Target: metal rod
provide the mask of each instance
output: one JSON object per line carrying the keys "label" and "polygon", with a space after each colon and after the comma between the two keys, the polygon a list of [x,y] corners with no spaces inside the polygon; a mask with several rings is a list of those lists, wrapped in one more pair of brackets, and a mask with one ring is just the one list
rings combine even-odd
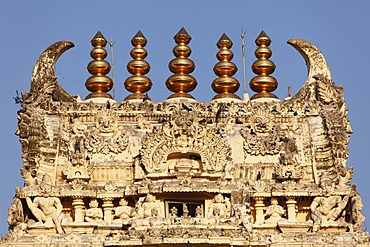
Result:
{"label": "metal rod", "polygon": [[243,31],[243,27],[241,31],[242,47],[242,58],[243,74],[243,79],[244,95],[246,92],[246,72],[245,55],[245,33],[247,32]]}

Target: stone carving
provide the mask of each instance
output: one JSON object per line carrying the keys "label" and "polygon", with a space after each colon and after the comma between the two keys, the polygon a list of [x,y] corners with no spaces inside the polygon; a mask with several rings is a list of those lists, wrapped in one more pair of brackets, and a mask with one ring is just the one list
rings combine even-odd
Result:
{"label": "stone carving", "polygon": [[137,213],[140,218],[155,218],[162,217],[161,207],[159,203],[157,202],[155,196],[151,194],[149,194],[145,197],[140,197],[136,205],[136,209]]}
{"label": "stone carving", "polygon": [[23,226],[24,222],[24,215],[22,203],[20,199],[16,197],[14,197],[11,205],[8,212],[7,222],[8,222],[10,230],[14,230],[18,229],[20,230],[24,230],[22,226]]}
{"label": "stone carving", "polygon": [[311,213],[311,217],[314,222],[313,232],[315,232],[321,227],[327,227],[334,222],[338,222],[344,218],[343,211],[346,206],[348,202],[349,198],[348,196],[340,197],[342,196],[330,196],[328,197],[316,197],[313,201],[310,206]]}
{"label": "stone carving", "polygon": [[208,245],[260,246],[301,245],[324,246],[328,245],[347,246],[366,245],[370,242],[367,233],[360,232],[365,219],[361,212],[363,206],[355,185],[350,185],[354,168],[346,168],[349,136],[351,129],[343,96],[343,89],[333,83],[324,58],[317,48],[304,40],[294,39],[289,42],[298,49],[307,61],[309,74],[302,88],[294,97],[283,100],[262,99],[245,101],[225,99],[202,102],[181,98],[155,102],[149,100],[117,102],[100,98],[83,101],[66,93],[59,85],[54,74],[54,64],[58,56],[72,44],[65,41],[56,43],[40,56],[33,73],[30,93],[22,94],[23,101],[19,112],[17,134],[21,143],[23,166],[20,171],[24,181],[24,188],[18,188],[8,214],[9,233],[5,239],[0,239],[0,246],[36,245],[40,243],[68,246],[87,245],[126,246],[173,245],[186,243]]}
{"label": "stone carving", "polygon": [[173,218],[177,218],[178,216],[178,209],[176,207],[172,207],[170,211],[170,217]]}
{"label": "stone carving", "polygon": [[56,79],[55,72],[55,64],[60,56],[67,50],[75,46],[71,41],[60,41],[51,45],[41,54],[36,63],[33,70],[32,75],[30,92],[22,95],[23,101],[26,104],[31,104],[36,105],[45,103],[45,100],[63,101],[72,102],[76,100],[66,92],[59,84]]}
{"label": "stone carving", "polygon": [[339,175],[338,186],[340,187],[347,186],[351,180],[353,176],[353,167],[351,167],[347,169],[343,169],[341,173]]}
{"label": "stone carving", "polygon": [[[145,168],[148,173],[166,173],[166,160],[169,155],[175,153],[194,153],[199,155],[201,159],[201,165],[202,171],[210,173],[223,172],[230,150],[221,136],[217,135],[216,131],[196,122],[194,116],[190,113],[186,111],[181,111],[175,115],[170,123],[164,122],[160,128],[154,128],[152,133],[148,133],[142,144],[141,155],[142,153],[142,162]],[[179,160],[177,165],[180,169],[182,160]],[[196,170],[195,164],[192,164],[190,169]]]}
{"label": "stone carving", "polygon": [[256,111],[252,113],[252,115],[249,119],[251,125],[249,129],[241,129],[240,133],[244,138],[244,149],[247,154],[254,155],[271,155],[276,154],[280,152],[282,142],[280,137],[275,130],[271,118],[270,113],[265,110],[259,106]]}
{"label": "stone carving", "polygon": [[285,212],[284,208],[282,206],[278,205],[278,201],[275,197],[271,198],[271,203],[267,208],[265,214],[266,220],[265,218],[265,223],[275,223],[283,221],[288,221],[285,219],[281,217],[284,216]]}
{"label": "stone carving", "polygon": [[363,205],[362,200],[358,192],[356,195],[351,198],[351,204],[352,208],[351,215],[351,220],[350,220],[353,225],[351,230],[353,231],[360,232],[362,229],[365,219],[364,215],[361,212],[362,208],[363,210]]}
{"label": "stone carving", "polygon": [[229,199],[224,197],[222,194],[217,194],[214,198],[212,204],[210,204],[208,211],[208,217],[225,218],[229,218],[231,213],[231,205]]}
{"label": "stone carving", "polygon": [[116,121],[116,116],[109,111],[103,112],[96,116],[96,128],[88,134],[87,139],[85,143],[86,149],[90,152],[95,153],[99,153],[108,154],[109,152],[118,153],[124,151],[127,147],[128,144],[125,138],[125,133],[122,129],[118,129]]}
{"label": "stone carving", "polygon": [[129,206],[128,207],[128,202],[125,198],[121,198],[119,202],[119,206],[115,208],[115,218],[118,218],[114,220],[113,219],[113,223],[117,223],[126,225],[131,223],[130,219],[135,216],[135,210],[133,207]]}
{"label": "stone carving", "polygon": [[55,227],[58,233],[64,233],[60,223],[62,219],[62,205],[58,197],[50,197],[48,193],[45,190],[42,197],[35,197],[33,201],[29,196],[25,199],[30,210],[35,217],[37,221],[35,226],[43,226],[46,228],[53,228]]}
{"label": "stone carving", "polygon": [[99,208],[99,204],[97,200],[93,198],[90,201],[89,206],[90,208],[86,210],[85,219],[86,222],[91,222],[102,223],[103,221],[103,212],[101,208]]}

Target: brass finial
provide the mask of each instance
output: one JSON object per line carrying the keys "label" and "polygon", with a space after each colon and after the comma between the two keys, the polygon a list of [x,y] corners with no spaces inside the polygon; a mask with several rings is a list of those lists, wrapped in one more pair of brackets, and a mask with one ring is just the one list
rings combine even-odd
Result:
{"label": "brass finial", "polygon": [[125,100],[139,99],[143,99],[150,100],[144,93],[151,89],[152,83],[150,79],[144,75],[148,73],[150,69],[149,63],[144,60],[147,56],[147,52],[144,48],[148,42],[144,36],[140,30],[133,38],[130,43],[135,47],[131,50],[130,54],[133,59],[127,65],[127,71],[133,75],[125,80],[124,85],[127,90],[133,93],[125,98]]}
{"label": "brass finial", "polygon": [[258,37],[255,42],[258,47],[255,52],[255,56],[259,59],[253,63],[252,68],[253,72],[258,75],[251,79],[250,84],[251,89],[257,93],[251,97],[251,99],[264,98],[278,98],[271,92],[276,89],[278,84],[277,80],[273,77],[268,75],[273,73],[276,67],[274,63],[268,59],[271,57],[272,53],[268,46],[271,44],[271,39],[267,36],[265,32],[262,31]]}
{"label": "brass finial", "polygon": [[220,78],[215,79],[212,84],[212,88],[217,94],[213,99],[228,98],[232,98],[241,99],[237,95],[233,94],[238,90],[240,85],[237,79],[231,77],[237,72],[237,68],[235,64],[231,61],[234,55],[230,49],[233,44],[226,34],[224,33],[218,41],[217,46],[220,50],[218,52],[216,56],[219,61],[214,67],[213,72]]}
{"label": "brass finial", "polygon": [[188,58],[191,53],[191,49],[188,45],[191,39],[191,38],[183,27],[174,37],[174,39],[177,44],[173,49],[173,53],[176,58],[170,61],[169,66],[170,71],[175,73],[167,79],[166,84],[167,88],[174,93],[167,98],[194,98],[187,92],[191,92],[196,87],[197,83],[195,78],[189,74],[194,71],[195,67],[194,62]]}
{"label": "brass finial", "polygon": [[91,92],[85,99],[96,98],[108,98],[112,99],[112,96],[107,93],[111,90],[113,86],[113,82],[111,78],[105,75],[110,72],[110,64],[104,60],[107,55],[107,51],[103,48],[107,45],[107,41],[104,37],[99,30],[91,41],[91,43],[94,48],[91,50],[90,55],[94,60],[89,63],[87,67],[89,73],[93,75],[87,79],[85,85],[87,89]]}

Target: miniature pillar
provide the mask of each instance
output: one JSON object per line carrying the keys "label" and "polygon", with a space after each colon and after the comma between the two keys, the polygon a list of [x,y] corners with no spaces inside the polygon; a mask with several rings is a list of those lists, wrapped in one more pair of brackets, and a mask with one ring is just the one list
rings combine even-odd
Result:
{"label": "miniature pillar", "polygon": [[264,197],[255,197],[254,200],[256,201],[255,205],[256,215],[256,219],[255,224],[263,224],[265,220],[264,215],[264,206],[265,208],[264,201]]}
{"label": "miniature pillar", "polygon": [[83,199],[81,198],[74,198],[72,204],[74,211],[74,222],[84,222],[83,214],[82,212],[84,204]]}
{"label": "miniature pillar", "polygon": [[109,225],[112,221],[112,217],[113,203],[113,199],[111,198],[104,198],[103,201],[102,208],[103,206],[104,216],[104,221],[108,223]]}
{"label": "miniature pillar", "polygon": [[291,222],[296,222],[296,206],[297,200],[296,202],[295,197],[286,197],[287,199],[286,203],[287,207],[288,221]]}

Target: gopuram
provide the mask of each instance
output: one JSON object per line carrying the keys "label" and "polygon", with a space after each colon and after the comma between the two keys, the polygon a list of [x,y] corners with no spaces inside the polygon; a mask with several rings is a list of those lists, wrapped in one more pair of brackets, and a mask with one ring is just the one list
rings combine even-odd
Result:
{"label": "gopuram", "polygon": [[210,84],[215,94],[210,102],[200,103],[189,94],[198,84],[191,74],[196,66],[189,57],[191,53],[189,34],[182,28],[174,37],[173,59],[168,63],[171,74],[165,83],[171,94],[162,102],[153,102],[148,94],[153,82],[145,75],[151,70],[147,60],[146,39],[140,31],[132,39],[131,61],[126,66],[131,75],[123,84],[130,94],[121,102],[114,100],[109,92],[114,85],[109,75],[110,65],[107,61],[106,39],[99,31],[92,40],[91,61],[86,67],[91,75],[86,81],[86,88],[90,93],[84,99],[67,93],[57,81],[54,66],[59,56],[75,45],[68,41],[60,41],[48,47],[38,59],[33,70],[30,91],[22,94],[22,103],[18,115],[17,134],[21,143],[23,166],[19,169],[25,183],[22,188],[17,187],[8,215],[9,233],[0,242],[0,246],[128,246],[197,246],[201,247],[222,246],[311,246],[369,246],[369,234],[361,230],[364,222],[362,199],[351,182],[354,167],[346,167],[349,137],[352,133],[343,96],[343,88],[333,82],[326,62],[320,51],[310,42],[300,39],[292,39],[287,42],[301,53],[307,64],[308,78],[296,95],[280,100],[273,93],[279,83],[272,75],[276,66],[271,60],[270,38],[263,32],[256,39],[255,61],[251,67],[256,76],[249,83],[255,94],[250,98],[245,96],[241,99],[236,93],[241,83],[234,77],[238,67],[233,63],[232,41],[224,34],[217,43],[217,62],[214,67],[215,79]]}

